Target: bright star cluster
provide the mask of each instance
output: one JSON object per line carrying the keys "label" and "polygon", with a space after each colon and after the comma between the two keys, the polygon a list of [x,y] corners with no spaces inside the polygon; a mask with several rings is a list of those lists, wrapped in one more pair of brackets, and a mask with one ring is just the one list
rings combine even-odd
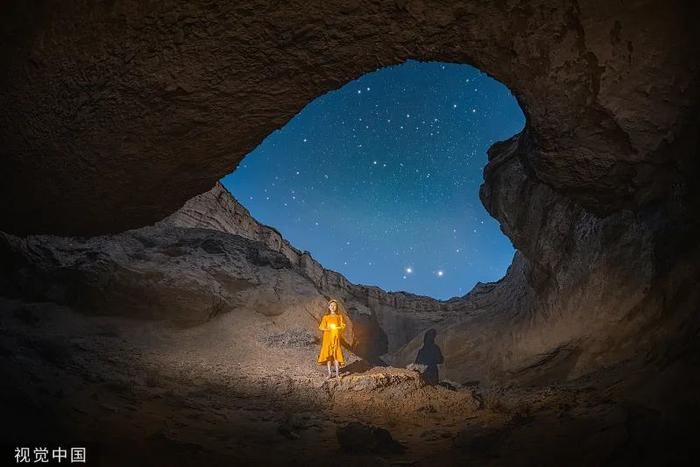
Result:
{"label": "bright star cluster", "polygon": [[222,182],[259,222],[276,227],[296,248],[309,251],[324,267],[342,272],[351,282],[376,285],[390,291],[402,290],[443,299],[466,294],[476,283],[497,280],[504,274],[515,252],[509,240],[501,233],[498,223],[487,214],[478,197],[488,146],[522,130],[525,117],[508,88],[469,65],[409,61],[402,65],[381,69],[314,100],[284,127],[269,136]]}

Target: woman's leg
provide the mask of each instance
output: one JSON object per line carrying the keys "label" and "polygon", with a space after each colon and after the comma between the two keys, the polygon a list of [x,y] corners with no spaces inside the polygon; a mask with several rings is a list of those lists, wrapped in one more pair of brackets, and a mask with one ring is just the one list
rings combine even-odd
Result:
{"label": "woman's leg", "polygon": [[334,359],[335,369],[336,374],[336,378],[339,378],[339,364],[338,360]]}
{"label": "woman's leg", "polygon": [[332,377],[331,367],[331,363],[330,358],[328,361],[327,359],[327,364],[328,376],[329,378]]}

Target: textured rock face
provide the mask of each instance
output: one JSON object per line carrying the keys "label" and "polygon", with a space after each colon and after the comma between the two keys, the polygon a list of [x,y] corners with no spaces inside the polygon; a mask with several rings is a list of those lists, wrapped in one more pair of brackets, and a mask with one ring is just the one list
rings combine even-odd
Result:
{"label": "textured rock face", "polygon": [[372,358],[397,350],[426,329],[449,318],[477,309],[486,310],[509,302],[501,296],[491,293],[494,284],[482,284],[468,297],[444,302],[403,292],[386,292],[377,287],[352,284],[341,274],[324,268],[307,252],[301,252],[289,244],[275,229],[258,223],[243,206],[238,203],[223,186],[217,183],[213,189],[188,201],[183,207],[156,225],[112,235],[83,239],[74,237],[32,236],[23,239],[10,235],[0,236],[0,256],[3,265],[0,276],[0,291],[6,295],[65,304],[90,313],[160,319],[183,324],[198,324],[231,310],[251,310],[272,315],[300,316],[307,329],[316,332],[309,315],[318,316],[328,298],[342,298],[351,316],[355,329],[345,335],[363,357]]}
{"label": "textured rock face", "polygon": [[219,183],[212,190],[188,201],[184,207],[156,225],[112,235],[83,239],[74,237],[30,236],[24,239],[5,234],[0,235],[0,293],[32,300],[45,300],[67,305],[91,314],[102,314],[166,320],[183,325],[201,324],[221,313],[253,311],[272,316],[283,316],[289,321],[300,320],[303,328],[315,333],[317,327],[312,317],[319,317],[328,298],[340,298],[346,304],[354,325],[344,335],[359,355],[371,360],[401,347],[422,330],[454,314],[457,301],[444,303],[430,298],[404,293],[388,293],[378,288],[351,284],[339,273],[325,269],[307,253],[293,248],[276,230],[258,223]]}
{"label": "textured rock face", "polygon": [[[449,301],[439,301],[428,297],[402,292],[387,292],[377,287],[353,284],[340,274],[324,268],[307,252],[298,251],[274,229],[257,222],[244,207],[233,198],[223,186],[218,183],[213,189],[188,201],[182,208],[162,221],[157,225],[193,228],[206,228],[237,235],[263,243],[266,247],[285,256],[293,266],[299,268],[305,276],[309,278],[317,288],[329,296],[340,297],[347,303],[351,311],[359,319],[365,318],[378,323],[386,337],[379,340],[373,338],[368,340],[378,343],[386,339],[387,350],[395,351],[409,340],[432,325],[455,315],[486,306],[479,298],[479,293],[475,293],[468,299],[453,299]],[[489,285],[482,286],[488,289]]]}
{"label": "textured rock face", "polygon": [[531,171],[544,183],[602,213],[635,206],[669,195],[669,179],[685,165],[683,151],[670,150],[688,127],[698,96],[697,5],[683,0],[618,3],[603,0],[503,2],[329,1],[307,8],[253,0],[242,2],[123,2],[49,5],[42,2],[5,2],[0,27],[3,70],[0,80],[0,198],[14,202],[0,204],[0,230],[17,233],[94,234],[123,230],[153,223],[178,209],[186,200],[209,189],[265,137],[286,122],[314,98],[372,70],[411,59],[471,63],[503,82],[514,92],[526,114],[531,147],[526,156]]}
{"label": "textured rock face", "polygon": [[[598,368],[637,358],[664,364],[672,354],[691,347],[698,329],[697,306],[700,300],[694,285],[700,277],[696,222],[690,220],[689,204],[658,203],[637,211],[623,210],[603,216],[598,216],[530,175],[526,150],[528,143],[526,133],[492,146],[481,195],[488,210],[502,222],[502,228],[520,252],[498,292],[518,297],[506,304],[501,296],[494,300],[499,305],[490,310],[463,315],[457,322],[448,321],[439,328],[437,340],[446,355],[443,375],[463,380],[496,380],[513,383],[539,383],[574,378]],[[401,352],[400,362],[409,362],[422,342],[416,339]]]}
{"label": "textured rock face", "polygon": [[257,244],[241,237],[198,229],[149,227],[113,236],[96,237],[86,240],[60,237],[36,236],[23,240],[9,236],[2,236],[2,257],[6,273],[6,293],[10,295],[19,293],[26,298],[51,301],[93,314],[117,315],[150,319],[165,319],[184,325],[201,323],[232,309],[252,310],[272,317],[298,307],[317,316],[324,300],[310,281],[293,270],[285,257],[272,251],[259,248]]}

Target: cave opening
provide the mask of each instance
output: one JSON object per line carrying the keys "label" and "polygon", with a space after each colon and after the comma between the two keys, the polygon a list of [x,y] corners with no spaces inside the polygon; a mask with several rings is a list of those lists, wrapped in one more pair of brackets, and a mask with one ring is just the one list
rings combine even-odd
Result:
{"label": "cave opening", "polygon": [[[330,1],[313,7],[245,2],[66,2],[58,8],[37,2],[9,2],[0,21],[3,49],[0,194],[8,201],[0,206],[0,388],[5,456],[36,448],[87,447],[88,465],[448,465],[699,465],[693,436],[700,419],[698,279],[700,263],[697,170],[700,81],[698,6],[689,2],[369,2]],[[366,73],[410,58],[474,64],[511,88],[528,117],[523,132],[491,146],[479,198],[518,249],[503,280],[478,286],[456,300],[442,300],[357,285],[289,246],[279,233],[258,224],[218,183],[244,156],[316,98]],[[327,380],[317,359],[323,347],[319,323],[331,297],[340,297],[350,314],[345,336],[356,351],[355,336],[363,337],[388,366],[346,358],[348,372]],[[319,190],[349,189],[372,176],[346,167],[336,185],[318,173]],[[399,286],[441,269],[400,262]],[[373,97],[378,85],[351,90],[355,99]],[[266,167],[274,176],[277,162],[290,155],[291,142]],[[439,362],[439,373],[425,372],[416,360]],[[283,230],[237,194],[259,218]],[[442,350],[438,358],[425,358],[433,343]],[[349,210],[334,209],[324,217],[330,220]],[[346,272],[351,281],[378,283]],[[298,247],[306,239],[284,232]],[[442,243],[431,230],[431,251]],[[310,248],[325,265],[343,270]],[[418,110],[398,114],[413,120]],[[457,276],[448,271],[436,284]]]}
{"label": "cave opening", "polygon": [[388,291],[406,291],[441,299],[465,295],[476,283],[500,280],[512,260],[515,249],[480,202],[479,195],[488,148],[497,141],[506,139],[524,129],[525,117],[509,88],[469,64],[411,61],[374,71],[312,101],[285,126],[271,134],[239,164],[235,171],[221,180],[223,184],[261,222],[276,227],[295,247],[308,251],[326,267],[344,274],[351,282],[376,285]]}

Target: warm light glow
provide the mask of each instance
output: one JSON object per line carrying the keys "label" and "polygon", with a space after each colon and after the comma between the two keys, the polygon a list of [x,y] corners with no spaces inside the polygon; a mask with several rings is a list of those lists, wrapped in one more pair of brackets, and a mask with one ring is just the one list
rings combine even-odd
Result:
{"label": "warm light glow", "polygon": [[331,323],[330,326],[331,329],[335,329],[336,327],[337,326],[333,323]]}

